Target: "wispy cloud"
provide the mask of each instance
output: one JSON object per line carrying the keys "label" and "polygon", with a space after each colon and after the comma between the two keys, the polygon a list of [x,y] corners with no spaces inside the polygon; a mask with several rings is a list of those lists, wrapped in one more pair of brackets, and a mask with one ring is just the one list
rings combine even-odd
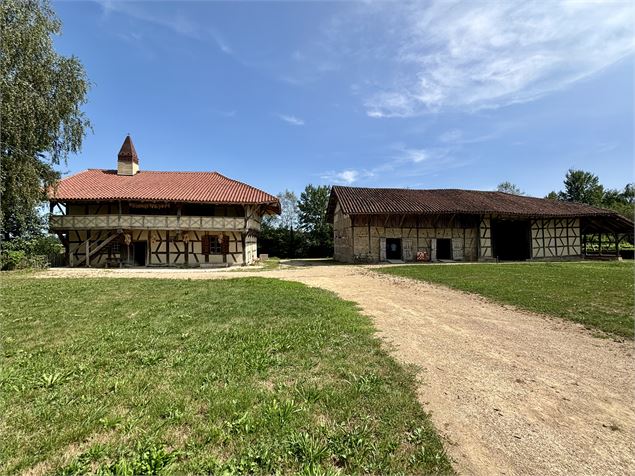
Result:
{"label": "wispy cloud", "polygon": [[358,181],[360,178],[368,176],[368,172],[352,169],[348,169],[337,172],[335,171],[326,172],[321,175],[321,178],[331,183],[339,184],[343,184],[350,185]]}
{"label": "wispy cloud", "polygon": [[302,119],[293,115],[277,114],[277,117],[281,120],[295,126],[301,126],[305,125],[305,121]]}
{"label": "wispy cloud", "polygon": [[586,78],[635,52],[633,29],[635,22],[635,5],[631,2],[590,2],[585,1],[531,2],[516,0],[501,2],[475,2],[437,0],[428,2],[376,3],[357,8],[355,13],[339,17],[328,25],[327,34],[331,43],[329,49],[352,60],[371,65],[368,83],[361,93],[369,117],[407,117],[448,110],[475,110],[500,107],[536,99]]}
{"label": "wispy cloud", "polygon": [[210,32],[211,35],[219,49],[224,53],[231,56],[234,52],[232,48],[229,45],[221,34],[216,29],[211,29]]}
{"label": "wispy cloud", "polygon": [[394,144],[386,154],[385,160],[368,169],[361,169],[349,168],[339,171],[331,171],[321,174],[321,178],[330,183],[351,185],[358,183],[371,183],[379,179],[383,183],[392,182],[406,186],[413,178],[431,175],[445,169],[461,167],[470,163],[465,159],[458,159],[453,155],[454,149],[450,148],[415,148],[407,147],[402,144]]}
{"label": "wispy cloud", "polygon": [[106,0],[95,0],[102,8],[103,14],[106,18],[113,14],[125,15],[136,20],[164,28],[176,34],[201,41],[213,41],[220,51],[229,55],[233,55],[234,51],[220,32],[216,29],[201,25],[177,6],[175,7],[164,1],[160,7],[150,7],[150,2],[141,3]]}

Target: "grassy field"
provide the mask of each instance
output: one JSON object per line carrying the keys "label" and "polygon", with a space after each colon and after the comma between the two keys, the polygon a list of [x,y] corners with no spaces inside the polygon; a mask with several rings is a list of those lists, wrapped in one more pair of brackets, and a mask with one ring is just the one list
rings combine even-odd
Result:
{"label": "grassy field", "polygon": [[369,320],[349,304],[327,292],[295,283],[256,278],[215,281],[132,279],[34,279],[26,274],[2,278],[2,370],[0,376],[0,397],[3,414],[0,426],[0,473],[13,474],[30,469],[36,474],[138,474],[165,473],[216,474],[273,473],[332,474],[341,473],[410,474],[449,473],[453,471],[435,432],[415,397],[415,379],[381,349]]}
{"label": "grassy field", "polygon": [[632,262],[572,262],[566,263],[473,264],[457,265],[422,265],[385,268],[380,272],[442,284],[453,288],[480,294],[491,299],[532,311],[560,317],[581,323],[590,328],[633,339],[634,331],[634,267]]}

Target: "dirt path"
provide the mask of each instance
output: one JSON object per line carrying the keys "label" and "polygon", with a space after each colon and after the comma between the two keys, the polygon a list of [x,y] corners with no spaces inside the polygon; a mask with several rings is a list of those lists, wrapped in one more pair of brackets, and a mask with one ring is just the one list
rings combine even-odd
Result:
{"label": "dirt path", "polygon": [[633,344],[597,338],[575,324],[520,311],[492,303],[478,297],[440,287],[399,278],[384,276],[359,267],[345,266],[313,266],[256,273],[193,271],[123,271],[63,270],[47,272],[47,276],[135,276],[173,278],[214,279],[252,275],[293,280],[333,291],[345,299],[357,302],[363,311],[373,319],[381,337],[390,344],[390,350],[397,360],[422,367],[419,400],[431,414],[436,427],[446,440],[446,447],[461,474],[576,474],[635,474],[635,368]]}

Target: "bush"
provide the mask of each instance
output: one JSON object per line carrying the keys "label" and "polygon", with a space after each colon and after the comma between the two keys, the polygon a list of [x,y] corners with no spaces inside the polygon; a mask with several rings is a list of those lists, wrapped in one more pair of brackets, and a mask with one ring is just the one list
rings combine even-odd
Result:
{"label": "bush", "polygon": [[55,255],[60,254],[64,252],[64,247],[55,236],[49,235],[43,235],[30,238],[17,238],[2,242],[0,256],[0,270],[10,270],[32,268],[40,269],[48,267],[49,263],[49,257]]}

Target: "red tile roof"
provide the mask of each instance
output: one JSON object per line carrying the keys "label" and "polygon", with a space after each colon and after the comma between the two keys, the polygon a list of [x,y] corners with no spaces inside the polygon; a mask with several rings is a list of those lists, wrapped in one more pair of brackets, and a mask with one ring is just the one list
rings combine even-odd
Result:
{"label": "red tile roof", "polygon": [[333,186],[329,204],[329,216],[333,214],[336,198],[345,214],[490,214],[545,217],[571,217],[616,216],[616,212],[583,204],[516,195],[500,192],[451,189],[424,190],[404,189],[370,188]]}
{"label": "red tile roof", "polygon": [[253,204],[268,205],[273,212],[279,213],[280,209],[279,201],[276,197],[249,185],[226,177],[216,172],[179,172],[141,171],[131,176],[117,175],[116,170],[89,169],[61,180],[57,186],[49,191],[49,198],[56,201],[119,200],[152,201],[228,204]]}

